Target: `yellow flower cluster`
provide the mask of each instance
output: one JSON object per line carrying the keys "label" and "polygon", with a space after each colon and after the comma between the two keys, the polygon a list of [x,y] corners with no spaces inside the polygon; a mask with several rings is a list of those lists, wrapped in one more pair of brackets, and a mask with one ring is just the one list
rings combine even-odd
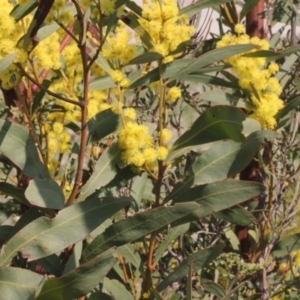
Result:
{"label": "yellow flower cluster", "polygon": [[[224,60],[224,62],[230,64],[237,75],[239,79],[239,84],[241,88],[247,90],[250,94],[252,106],[248,108],[251,117],[259,121],[263,128],[273,129],[276,124],[275,116],[283,106],[283,102],[279,97],[282,91],[279,81],[274,76],[279,68],[277,64],[273,63],[266,67],[266,59],[261,57],[242,57],[242,55],[236,55]],[[269,45],[268,41],[257,37],[250,38],[247,34],[244,34],[244,26],[238,23],[235,27],[236,35],[225,34],[217,44],[217,48],[219,48],[231,45],[250,44],[256,45],[259,50],[269,50]]]}
{"label": "yellow flower cluster", "polygon": [[[0,12],[0,59],[10,54],[14,53],[18,54],[14,62],[17,63],[24,63],[27,58],[27,54],[23,51],[17,48],[17,42],[21,37],[23,33],[23,28],[19,21],[17,24],[14,19],[10,16],[10,12],[11,12],[14,6],[10,2],[6,0],[0,0],[1,9]],[[5,71],[0,74],[0,79],[2,88],[9,89],[13,87],[19,83],[21,79],[20,73],[17,68],[15,64],[11,64]]]}
{"label": "yellow flower cluster", "polygon": [[120,130],[118,136],[118,146],[122,151],[121,157],[124,163],[139,168],[145,167],[151,170],[155,169],[155,164],[157,160],[165,160],[169,152],[167,148],[164,144],[171,139],[171,132],[166,128],[161,131],[161,137],[163,145],[159,146],[155,146],[155,142],[153,138],[150,134],[147,126],[134,122],[136,114],[133,108],[126,108],[123,114],[127,119],[123,126]]}
{"label": "yellow flower cluster", "polygon": [[102,52],[105,58],[113,60],[117,60],[118,64],[114,66],[117,67],[116,68],[126,64],[135,56],[137,49],[135,45],[129,44],[132,37],[131,33],[128,30],[122,22],[118,22],[118,26],[116,27],[115,32],[110,34],[107,38],[103,48]]}
{"label": "yellow flower cluster", "polygon": [[196,29],[192,26],[187,25],[188,21],[187,17],[183,15],[179,15],[179,11],[177,1],[173,0],[164,0],[160,1],[156,0],[144,0],[144,4],[142,7],[142,16],[139,20],[140,23],[150,36],[154,45],[153,49],[147,49],[159,53],[163,56],[165,62],[170,62],[177,56],[172,54],[178,47],[182,43],[189,40]]}

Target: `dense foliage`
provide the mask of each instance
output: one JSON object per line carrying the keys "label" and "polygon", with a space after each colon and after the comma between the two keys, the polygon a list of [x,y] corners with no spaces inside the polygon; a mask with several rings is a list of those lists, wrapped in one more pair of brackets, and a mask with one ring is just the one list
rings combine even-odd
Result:
{"label": "dense foliage", "polygon": [[[259,1],[198,0],[188,5],[172,0],[144,0],[141,5],[129,0],[23,0],[16,1],[0,0],[0,83],[2,94],[0,125],[0,288],[3,299],[224,299],[299,299],[300,246],[298,225],[299,219],[299,107],[300,99],[298,43],[295,37],[298,1],[267,1],[264,17],[269,30],[265,38],[250,35],[244,25],[250,11]],[[213,9],[218,15],[219,34],[209,35],[210,13]],[[283,33],[285,27],[274,33],[273,27],[278,22],[290,22],[292,31]]]}

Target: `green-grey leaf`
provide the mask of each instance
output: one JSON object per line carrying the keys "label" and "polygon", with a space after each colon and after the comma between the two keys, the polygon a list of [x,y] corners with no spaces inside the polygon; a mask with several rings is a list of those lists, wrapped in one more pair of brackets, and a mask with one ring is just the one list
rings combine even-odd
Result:
{"label": "green-grey leaf", "polygon": [[190,224],[187,224],[189,223],[178,226],[177,226],[171,229],[168,235],[166,235],[165,240],[160,244],[155,253],[154,263],[157,263],[163,255],[163,254],[165,251],[170,245],[172,241],[176,239],[179,235],[184,234],[189,228]]}
{"label": "green-grey leaf", "polygon": [[228,81],[224,80],[224,79],[213,76],[203,74],[201,73],[196,72],[189,74],[180,76],[180,80],[188,82],[190,81],[194,82],[203,83],[208,85],[212,85],[217,86],[231,88],[237,89],[240,88],[238,84]]}
{"label": "green-grey leaf", "polygon": [[160,292],[164,290],[167,286],[176,281],[179,280],[187,275],[191,264],[193,272],[198,270],[212,261],[219,256],[222,251],[224,246],[223,244],[219,244],[219,245],[199,251],[190,255],[185,259],[182,262],[179,266],[156,287],[157,291]]}
{"label": "green-grey leaf", "polygon": [[38,2],[35,0],[28,0],[26,4],[20,5],[19,4],[15,6],[13,10],[11,11],[10,16],[14,18],[17,21],[21,20],[23,18],[30,13],[38,6]]}
{"label": "green-grey leaf", "polygon": [[229,93],[227,93],[223,91],[217,91],[211,90],[213,91],[208,91],[201,94],[200,97],[201,100],[209,101],[215,103],[226,105],[230,105],[243,108],[247,108],[246,107],[245,101],[241,98],[235,96]]}
{"label": "green-grey leaf", "polygon": [[62,209],[65,204],[65,200],[64,195],[60,187],[54,180],[50,179],[43,179],[37,178],[31,180],[25,192],[25,198],[29,201],[31,205],[39,207],[54,209]]}
{"label": "green-grey leaf", "polygon": [[215,49],[205,53],[192,61],[185,67],[184,67],[173,77],[181,77],[182,75],[186,75],[200,70],[200,69],[209,65],[216,62],[223,60],[227,58],[256,48],[258,46],[251,44],[246,44],[242,45],[234,45],[228,46],[221,48]]}
{"label": "green-grey leaf", "polygon": [[256,218],[248,211],[242,207],[238,206],[234,206],[234,207],[223,210],[215,213],[215,217],[225,220],[231,223],[232,224],[243,226],[247,226],[256,221]]}
{"label": "green-grey leaf", "polygon": [[119,121],[119,115],[113,113],[111,109],[107,109],[107,110],[102,111],[97,114],[87,122],[87,124],[89,132],[90,140],[91,142],[98,141],[103,138],[112,133],[117,129]]}
{"label": "green-grey leaf", "polygon": [[20,125],[9,122],[4,120],[0,120],[0,150],[4,156],[5,156],[9,159],[24,172],[24,174],[30,177],[35,178],[49,178],[48,172],[45,167],[40,160],[36,147],[30,138],[29,131],[24,127]]}
{"label": "green-grey leaf", "polygon": [[296,234],[289,237],[283,239],[276,244],[275,245],[272,251],[272,255],[279,258],[284,257],[294,251],[300,250],[300,234]]}
{"label": "green-grey leaf", "polygon": [[205,8],[207,8],[219,5],[225,3],[230,2],[230,0],[201,0],[187,6],[181,9],[180,12],[181,15],[185,15],[189,17],[190,18],[196,14],[201,10]]}
{"label": "green-grey leaf", "polygon": [[277,120],[285,116],[292,110],[300,106],[300,96],[295,96],[297,97],[294,97],[288,101],[286,106],[277,113],[276,118]]}
{"label": "green-grey leaf", "polygon": [[0,182],[0,191],[4,194],[11,197],[16,200],[22,204],[29,205],[29,203],[25,197],[24,193],[24,189],[22,189],[18,187],[5,182]]}
{"label": "green-grey leaf", "polygon": [[108,148],[101,156],[97,162],[95,166],[94,171],[92,175],[87,182],[83,187],[81,190],[80,198],[79,196],[78,201],[82,201],[86,199],[87,197],[91,195],[98,189],[104,186],[108,183],[114,178],[116,171],[115,172],[115,167],[113,164],[113,159],[119,155],[117,152],[110,154]]}
{"label": "green-grey leaf", "polygon": [[134,58],[129,62],[128,61],[128,65],[135,64],[142,64],[151,62],[159,60],[163,58],[163,57],[160,53],[154,52],[146,52]]}
{"label": "green-grey leaf", "polygon": [[109,295],[114,299],[119,299],[134,300],[133,295],[127,290],[123,284],[122,284],[117,280],[106,278],[104,278],[103,283],[103,291]]}
{"label": "green-grey leaf", "polygon": [[221,299],[221,298],[225,296],[226,294],[224,290],[221,286],[210,280],[203,278],[202,277],[201,282],[203,286],[205,291],[216,296]]}
{"label": "green-grey leaf", "polygon": [[105,230],[104,233],[96,237],[88,247],[83,251],[83,260],[87,260],[96,255],[108,249],[113,246],[119,247],[144,236],[169,224],[183,217],[188,215],[193,211],[200,207],[195,203],[189,203],[183,205],[181,204],[170,207],[162,207],[153,209],[137,214],[130,218],[118,222],[112,225]]}
{"label": "green-grey leaf", "polygon": [[175,198],[175,203],[194,201],[201,205],[201,208],[194,212],[193,213],[198,219],[219,211],[229,208],[252,198],[258,195],[266,189],[262,184],[251,182],[245,181],[231,180],[227,180],[199,186],[192,188],[188,190],[184,193]]}
{"label": "green-grey leaf", "polygon": [[233,141],[225,141],[214,145],[204,153],[193,163],[189,172],[190,180],[193,180],[193,184],[199,185],[225,179],[234,176],[246,167],[261,148],[265,140],[275,139],[276,133],[272,131],[264,130],[262,131],[254,132],[248,136],[247,140],[242,143],[238,143]]}
{"label": "green-grey leaf", "polygon": [[89,87],[90,90],[98,90],[111,88],[116,87],[116,85],[113,81],[111,77],[112,76],[106,75],[94,79],[90,82]]}
{"label": "green-grey leaf", "polygon": [[20,268],[7,267],[0,268],[0,281],[1,299],[21,299],[32,300],[36,299],[35,296],[39,291],[44,280],[44,276],[38,274],[26,269]]}
{"label": "green-grey leaf", "polygon": [[41,217],[27,225],[9,240],[2,249],[2,253],[0,256],[0,266],[7,265],[17,252],[21,252],[22,256],[30,261],[45,257],[58,252],[75,243],[81,240],[108,218],[124,207],[130,204],[130,200],[126,198],[121,199],[109,197],[103,198],[90,198],[89,200],[75,204],[60,211],[54,219],[50,219],[45,217]]}
{"label": "green-grey leaf", "polygon": [[186,131],[174,144],[171,151],[190,146],[203,144],[212,142],[224,139],[231,139],[238,142],[245,140],[241,132],[242,130],[242,123],[245,119],[244,113],[239,109],[234,107],[224,106],[215,106],[205,111],[193,124],[190,130]]}
{"label": "green-grey leaf", "polygon": [[4,72],[13,62],[17,55],[17,53],[12,53],[8,55],[7,55],[4,57],[0,59],[0,74]]}
{"label": "green-grey leaf", "polygon": [[89,261],[84,263],[77,268],[61,277],[47,280],[44,285],[41,291],[37,300],[69,300],[76,299],[85,295],[98,285],[113,266],[117,260],[114,256],[115,249],[111,249]]}

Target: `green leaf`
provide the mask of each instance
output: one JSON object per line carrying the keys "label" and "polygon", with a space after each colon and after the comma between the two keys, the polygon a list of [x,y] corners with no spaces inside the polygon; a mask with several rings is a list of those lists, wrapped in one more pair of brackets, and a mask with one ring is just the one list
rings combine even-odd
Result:
{"label": "green leaf", "polygon": [[65,198],[63,193],[60,187],[54,180],[50,179],[43,179],[37,178],[31,180],[25,192],[25,198],[29,201],[31,205],[39,207],[54,209],[62,209],[65,204]]}
{"label": "green leaf", "polygon": [[106,59],[101,52],[98,55],[97,60],[96,58],[95,62],[98,66],[104,70],[110,75],[112,75],[113,71],[113,70],[110,65],[108,61]]}
{"label": "green leaf", "polygon": [[10,14],[10,16],[14,18],[16,22],[20,20],[29,14],[38,6],[38,2],[35,0],[28,0],[26,4],[20,5],[19,4],[14,7]]}
{"label": "green leaf", "polygon": [[37,300],[69,300],[76,299],[85,295],[98,285],[113,266],[117,260],[113,255],[115,250],[111,249],[89,261],[84,263],[77,268],[61,277],[52,279],[48,279],[45,283],[41,291]]}
{"label": "green leaf", "polygon": [[250,11],[256,6],[259,1],[260,0],[248,0],[244,3],[243,4],[242,9],[240,13],[240,20],[242,20],[248,13]]}
{"label": "green leaf", "polygon": [[245,44],[243,45],[234,45],[228,46],[221,48],[215,49],[205,53],[197,58],[192,60],[187,66],[182,68],[174,77],[180,78],[183,75],[185,75],[201,70],[202,67],[205,67],[211,64],[225,59],[244,52],[257,48],[258,47],[252,44]]}
{"label": "green leaf", "polygon": [[236,89],[238,89],[240,88],[238,84],[224,80],[224,79],[216,77],[216,76],[205,75],[201,73],[195,72],[192,73],[187,75],[184,75],[180,76],[180,80],[187,82],[191,81],[194,82],[203,83],[208,85],[212,85],[216,86],[225,87]]}
{"label": "green leaf", "polygon": [[2,245],[9,235],[13,227],[14,226],[8,225],[1,225],[0,228],[0,246],[2,246]]}
{"label": "green leaf", "polygon": [[20,188],[5,182],[0,182],[0,190],[3,194],[11,197],[16,200],[22,204],[29,205],[29,203],[26,198],[24,194],[24,189],[22,189]]}
{"label": "green leaf", "polygon": [[190,224],[188,223],[186,224],[185,224],[178,226],[175,227],[170,230],[168,235],[166,236],[165,237],[164,241],[160,244],[155,253],[154,263],[157,263],[163,255],[166,249],[170,246],[171,242],[177,238],[179,236],[185,233],[189,228]]}
{"label": "green leaf", "polygon": [[[34,95],[34,98],[33,103],[31,109],[32,114],[34,114],[41,103],[46,93],[45,91],[41,89],[41,90]],[[48,89],[52,83],[52,81],[47,79],[42,82],[42,86]]]}
{"label": "green leaf", "polygon": [[282,258],[294,251],[300,250],[300,234],[295,234],[295,235],[285,238],[281,240],[276,244],[275,245],[271,253],[274,257],[281,258]]}
{"label": "green leaf", "polygon": [[36,260],[36,263],[42,267],[51,274],[57,277],[59,277],[62,275],[64,268],[64,263],[56,254],[52,254],[52,255]]}
{"label": "green leaf", "polygon": [[161,207],[149,210],[142,213],[139,213],[127,219],[122,220],[112,225],[105,230],[104,233],[96,237],[87,248],[83,251],[83,260],[87,260],[96,255],[108,249],[113,246],[119,247],[144,236],[169,224],[187,215],[188,215],[199,207],[196,203],[189,203],[183,205],[179,204],[171,207]]}
{"label": "green leaf", "polygon": [[38,274],[26,269],[20,268],[8,267],[0,268],[0,281],[1,299],[23,299],[34,300],[36,295],[40,289],[44,281],[44,276]]}
{"label": "green leaf", "polygon": [[166,288],[172,283],[179,280],[187,275],[189,271],[190,265],[192,265],[192,271],[194,272],[198,270],[204,266],[208,264],[220,255],[224,247],[223,243],[219,245],[199,251],[190,255],[185,259],[182,262],[176,269],[161,282],[157,286],[156,288],[158,292],[162,292]]}
{"label": "green leaf", "polygon": [[277,113],[276,118],[277,120],[285,116],[292,110],[300,106],[300,96],[296,96],[289,101],[288,102],[286,106]]}
{"label": "green leaf", "polygon": [[128,65],[137,64],[142,64],[151,62],[156,61],[157,61],[163,58],[163,57],[160,53],[154,52],[146,52],[134,58],[129,62],[128,61]]}
{"label": "green leaf", "polygon": [[136,211],[138,211],[140,207],[142,199],[143,199],[144,195],[144,193],[148,176],[148,175],[145,171],[142,175],[138,176],[135,178],[131,187],[131,194],[134,198],[136,203]]}
{"label": "green leaf", "polygon": [[110,134],[114,132],[117,128],[119,123],[119,115],[113,113],[111,109],[107,109],[107,110],[102,111],[97,114],[87,122],[90,138],[90,142],[98,141]]}
{"label": "green leaf", "polygon": [[0,149],[1,153],[5,156],[21,169],[25,175],[34,178],[49,178],[48,172],[45,167],[40,160],[35,144],[31,141],[29,131],[24,127],[4,120],[0,120]]}
{"label": "green leaf", "polygon": [[103,292],[104,292],[109,295],[114,299],[121,299],[132,300],[134,299],[132,294],[127,290],[123,284],[122,284],[117,280],[112,280],[108,278],[104,278],[103,283]]}
{"label": "green leaf", "polygon": [[209,101],[215,103],[226,105],[230,105],[243,108],[247,108],[246,107],[245,101],[241,98],[235,96],[229,93],[227,93],[223,91],[217,91],[211,90],[213,91],[208,91],[201,94],[200,97],[201,100]]}
{"label": "green leaf", "polygon": [[57,31],[60,27],[58,24],[53,22],[54,23],[52,23],[48,25],[43,26],[39,29],[37,34],[37,38],[39,42],[39,43],[43,40],[47,38],[52,34]]}
{"label": "green leaf", "polygon": [[[193,59],[179,59],[169,63],[165,64],[164,63],[162,67],[163,77],[164,79],[169,78],[174,76],[183,68],[193,61]],[[156,68],[152,70],[149,73],[144,76],[142,76],[131,84],[129,88],[131,89],[144,85],[148,85],[153,82],[159,80],[159,70],[160,69]]]}
{"label": "green leaf", "polygon": [[127,263],[131,263],[137,269],[139,269],[141,266],[141,259],[140,255],[138,251],[136,251],[135,246],[131,244],[127,244],[122,246],[117,249],[117,253],[125,258],[126,262]]}
{"label": "green leaf", "polygon": [[203,278],[202,277],[201,282],[205,291],[216,296],[221,299],[222,298],[223,298],[226,294],[223,288],[218,284],[210,280]]}
{"label": "green leaf", "polygon": [[78,241],[73,247],[71,255],[69,256],[64,268],[63,271],[62,275],[64,275],[72,271],[80,266],[80,260],[82,252],[83,246],[83,241]]}
{"label": "green leaf", "polygon": [[234,207],[223,210],[218,212],[213,215],[216,217],[225,220],[231,223],[232,224],[243,226],[247,226],[256,221],[256,218],[248,211],[242,207],[238,206],[234,206]]}
{"label": "green leaf", "polygon": [[17,252],[21,253],[23,257],[31,261],[56,253],[81,240],[108,218],[124,207],[130,204],[129,200],[125,198],[121,199],[110,197],[104,198],[92,198],[86,201],[75,204],[60,211],[54,219],[50,219],[45,217],[41,217],[32,222],[22,229],[7,242],[2,249],[2,253],[0,256],[0,266],[4,266],[8,264],[11,258],[15,256]]}
{"label": "green leaf", "polygon": [[98,90],[111,88],[116,87],[116,85],[113,81],[111,77],[112,76],[106,75],[94,79],[90,81],[89,88],[91,90]]}
{"label": "green leaf", "polygon": [[265,187],[261,184],[254,182],[231,180],[227,180],[199,186],[197,186],[188,190],[184,193],[175,198],[176,203],[184,202],[195,201],[202,207],[197,210],[192,214],[199,219],[206,216],[219,211],[229,208],[252,198],[258,195],[265,190]]}
{"label": "green leaf", "polygon": [[259,50],[254,52],[244,54],[242,57],[255,57],[253,58],[262,57],[266,57],[274,59],[280,58],[281,54],[271,50]]}
{"label": "green leaf", "polygon": [[242,143],[238,143],[233,141],[226,141],[215,144],[199,157],[192,165],[189,171],[188,171],[190,178],[189,180],[193,180],[193,184],[196,185],[209,183],[231,177],[235,175],[244,169],[258,152],[261,148],[265,140],[275,139],[276,133],[272,131],[264,130],[262,131],[254,132],[248,136],[247,140]]}
{"label": "green leaf", "polygon": [[8,55],[7,55],[4,57],[0,59],[0,74],[4,72],[13,62],[17,55],[17,53],[12,53]]}
{"label": "green leaf", "polygon": [[121,20],[134,31],[138,34],[140,38],[143,43],[149,50],[153,48],[152,38],[151,37],[147,31],[141,26],[138,20],[138,18],[134,13],[130,12],[123,12],[124,15],[122,16]]}
{"label": "green leaf", "polygon": [[219,5],[225,3],[230,2],[230,0],[202,0],[195,3],[189,5],[180,10],[180,15],[185,15],[189,17],[190,18],[196,14],[201,10],[205,8],[207,8]]}
{"label": "green leaf", "polygon": [[41,216],[41,214],[40,210],[35,207],[30,207],[20,218],[17,222],[13,227],[11,231],[7,237],[6,236],[6,241],[7,241],[11,238],[28,224]]}
{"label": "green leaf", "polygon": [[96,164],[94,168],[94,171],[92,175],[88,180],[81,190],[81,193],[77,201],[79,202],[84,200],[89,196],[93,194],[94,192],[107,184],[112,180],[115,175],[116,171],[115,170],[115,166],[113,163],[114,158],[116,158],[119,154],[118,152],[112,153],[109,152],[108,148],[100,157]]}
{"label": "green leaf", "polygon": [[224,106],[215,106],[205,111],[193,124],[190,130],[186,131],[174,144],[171,151],[190,146],[203,144],[212,142],[224,139],[231,139],[235,141],[243,141],[244,138],[241,132],[242,130],[242,123],[245,119],[244,113],[239,109],[234,107]]}

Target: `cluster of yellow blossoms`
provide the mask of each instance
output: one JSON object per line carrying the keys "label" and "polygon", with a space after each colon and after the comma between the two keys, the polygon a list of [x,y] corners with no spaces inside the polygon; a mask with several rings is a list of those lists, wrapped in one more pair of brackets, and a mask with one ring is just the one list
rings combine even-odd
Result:
{"label": "cluster of yellow blossoms", "polygon": [[184,15],[179,15],[179,11],[177,1],[171,0],[165,0],[161,1],[153,0],[143,0],[144,4],[142,7],[142,18],[139,19],[139,22],[150,36],[153,44],[153,49],[147,49],[160,53],[164,58],[164,62],[171,62],[177,54],[172,54],[178,47],[182,43],[188,41],[196,29],[192,26],[187,25],[189,19]]}
{"label": "cluster of yellow blossoms", "polygon": [[[106,37],[104,43],[100,45],[98,40],[88,31],[87,36],[88,43],[94,47],[101,47],[101,55],[106,58],[109,63],[111,70],[109,74],[117,87],[109,89],[90,90],[88,96],[88,119],[108,108],[112,108],[114,112],[121,114],[122,126],[118,134],[118,144],[122,152],[122,159],[126,164],[130,164],[136,167],[154,169],[158,160],[164,160],[168,154],[167,142],[171,139],[171,132],[165,128],[154,134],[150,133],[147,126],[137,123],[135,110],[131,108],[125,108],[125,90],[131,83],[123,69],[126,65],[137,53],[137,48],[131,33],[123,22],[119,22],[115,29]],[[47,78],[52,80],[49,90],[62,95],[74,101],[78,101],[82,95],[81,83],[83,75],[80,51],[76,42],[68,36],[66,30],[60,27],[48,37],[41,39],[36,47],[28,54],[17,47],[19,39],[25,34],[33,16],[29,15],[18,23],[9,14],[15,6],[6,0],[0,0],[1,7],[0,38],[0,58],[15,52],[19,54],[14,62],[23,63],[27,73],[41,82]],[[140,23],[149,34],[152,40],[153,48],[145,50],[160,52],[164,57],[164,62],[172,61],[177,54],[176,50],[180,44],[189,40],[194,31],[194,27],[188,25],[187,17],[179,14],[176,0],[166,0],[160,1],[150,0],[143,3]],[[49,170],[53,174],[57,174],[61,157],[70,151],[71,143],[71,132],[65,128],[67,124],[80,122],[82,112],[78,106],[47,95],[45,104],[54,105],[52,111],[45,114],[38,113],[38,121],[45,143],[43,144]],[[69,0],[55,0],[53,5],[44,23],[51,25],[56,22],[69,29],[74,25],[74,8]],[[105,15],[110,15],[116,11],[116,0],[102,0],[99,7],[93,0],[79,0],[81,7],[86,8],[92,7],[91,18],[98,19]],[[19,84],[21,77],[16,65],[12,64],[7,70],[0,75],[0,79],[2,88],[9,89]],[[181,89],[177,87],[170,87],[165,96],[166,102],[171,103],[177,100],[181,95]],[[91,78],[107,75],[107,70],[101,69],[96,60],[91,69]],[[22,5],[27,4],[29,0],[18,0],[18,4]],[[24,85],[29,87],[27,83],[24,79]]]}
{"label": "cluster of yellow blossoms", "polygon": [[[241,55],[236,55],[224,60],[224,62],[230,64],[237,75],[239,80],[239,84],[241,88],[247,91],[250,95],[252,105],[248,109],[250,112],[250,116],[260,122],[263,128],[273,129],[276,124],[275,116],[279,110],[283,107],[283,102],[279,97],[282,91],[279,81],[274,76],[279,69],[278,65],[275,63],[270,63],[266,68],[266,59],[262,57],[244,57]],[[268,41],[257,37],[250,38],[247,34],[244,34],[244,26],[241,24],[237,24],[235,28],[236,35],[225,34],[217,44],[217,48],[225,47],[229,45],[252,44],[257,45],[259,50],[269,50],[269,45]]]}

